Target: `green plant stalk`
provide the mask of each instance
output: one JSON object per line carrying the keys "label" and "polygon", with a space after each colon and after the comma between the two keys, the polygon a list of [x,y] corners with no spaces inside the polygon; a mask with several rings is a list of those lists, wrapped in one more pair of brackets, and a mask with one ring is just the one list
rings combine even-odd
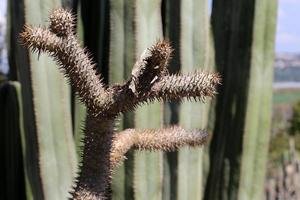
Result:
{"label": "green plant stalk", "polygon": [[[190,0],[188,1],[181,1],[180,9],[181,15],[180,57],[181,63],[181,71],[185,73],[193,71],[196,69],[203,69],[208,70],[210,58],[210,48],[209,27],[209,23],[207,1]],[[192,149],[188,148],[179,149],[178,160],[178,188],[177,192],[178,199],[202,199],[203,195],[203,148],[198,148]],[[196,102],[186,102],[180,106],[179,115],[179,124],[188,129],[198,128],[202,129],[206,129],[207,127],[209,111],[209,103],[204,105]]]}
{"label": "green plant stalk", "polygon": [[[8,2],[9,8],[8,14],[9,16],[9,26],[12,28],[8,29],[10,37],[9,45],[9,67],[15,71],[18,69],[20,76],[18,77],[22,85],[22,103],[24,110],[23,114],[24,126],[24,137],[21,139],[24,139],[22,149],[26,151],[22,153],[27,156],[23,160],[25,166],[24,167],[28,175],[28,188],[32,188],[32,194],[35,198],[39,199],[43,199],[44,197],[39,171],[39,165],[37,147],[36,129],[34,121],[32,94],[30,71],[28,53],[25,49],[20,47],[19,43],[14,39],[18,37],[19,33],[22,29],[25,22],[24,15],[24,1],[18,1],[14,0]],[[31,144],[27,146],[25,144]]]}
{"label": "green plant stalk", "polygon": [[[132,69],[135,61],[136,56],[135,51],[131,51],[135,48],[134,33],[134,0],[127,0],[124,9],[125,9],[124,14],[125,12],[124,18],[127,19],[123,22],[125,22],[124,26],[125,32],[124,30],[125,38],[125,46],[124,57],[125,55],[124,62],[125,67],[124,70],[124,78],[127,79],[131,76]],[[127,161],[126,159],[124,163],[125,169],[124,167],[125,173],[125,199],[133,199],[134,197],[134,188],[133,180],[134,180],[133,176],[134,172],[133,173],[134,157],[134,151],[132,150],[127,153]],[[133,128],[134,126],[134,112],[130,111],[131,112],[124,113],[123,128]]]}
{"label": "green plant stalk", "polygon": [[[117,1],[112,0],[110,3],[110,43],[109,68],[108,79],[111,84],[116,83],[121,83],[124,79],[124,69],[125,67],[124,62],[125,40],[124,25],[126,20],[124,15],[125,9],[125,2],[121,0],[115,0]],[[125,166],[121,165],[115,172],[113,176],[111,188],[112,188],[112,199],[125,199]],[[119,120],[117,128],[119,131],[123,129],[123,115]]]}
{"label": "green plant stalk", "polygon": [[[71,108],[70,103],[69,88],[63,77],[59,72],[54,63],[46,55],[41,55],[38,60],[35,55],[30,53],[30,67],[33,101],[37,143],[38,145],[40,177],[44,199],[64,199],[69,196],[68,191],[72,183],[76,168],[76,161],[75,146],[72,133],[71,119],[70,112]],[[39,24],[44,23],[50,10],[60,5],[60,1],[49,1],[41,0],[39,1],[25,1],[25,15],[26,23],[33,24]]]}
{"label": "green plant stalk", "polygon": [[[83,146],[82,141],[84,137],[84,134],[83,129],[85,125],[86,115],[86,107],[80,100],[76,94],[74,94],[74,100],[73,105],[74,103],[73,124],[73,129],[76,147],[78,162],[80,162],[82,157],[81,158],[81,154],[82,146]],[[83,24],[81,16],[81,5],[79,1],[77,12],[77,34],[81,41],[83,41]]]}
{"label": "green plant stalk", "polygon": [[[157,200],[162,199],[162,184],[163,156],[162,152],[136,152],[134,156],[134,196],[136,200],[144,200],[142,199]],[[161,0],[154,0],[150,1],[144,0],[135,0],[135,21],[136,33],[135,37],[136,41],[136,55],[140,55],[145,49],[158,39],[162,37],[162,26],[160,9],[161,5]],[[162,124],[162,105],[156,102],[156,103],[146,106],[141,107],[136,111],[135,118],[135,126],[138,128],[151,128],[160,127]]]}
{"label": "green plant stalk", "polygon": [[210,149],[211,165],[206,187],[205,196],[206,199],[225,199],[229,200],[236,199],[261,199],[265,169],[266,153],[267,153],[271,112],[272,75],[272,63],[276,16],[276,1],[225,1],[216,0],[213,2],[212,17],[212,22],[216,55],[216,65],[223,78],[223,83],[219,90],[216,107],[216,117],[214,131]]}
{"label": "green plant stalk", "polygon": [[248,100],[245,131],[243,146],[242,160],[238,198],[247,200],[254,199],[262,199],[266,169],[267,156],[271,129],[272,99],[273,68],[274,54],[274,46],[276,26],[277,1],[271,0],[263,0],[261,1],[257,1],[255,6],[254,23],[252,47],[252,52],[250,78],[249,94],[256,94],[254,95],[248,95]]}
{"label": "green plant stalk", "polygon": [[[19,82],[13,82],[11,83],[15,88],[15,89],[17,96],[19,111],[19,120],[20,134],[22,146],[23,160],[25,160],[26,156],[27,156],[26,153],[27,152],[25,148],[26,148],[25,139],[24,125],[23,114],[22,93],[21,95],[21,86]],[[26,199],[29,200],[33,200],[34,198],[32,192],[32,185],[30,185],[28,177],[28,175],[25,162],[23,161],[24,163],[24,177],[25,181]]]}
{"label": "green plant stalk", "polygon": [[[134,64],[135,59],[134,44],[134,13],[133,0],[123,1],[119,0],[115,1],[111,0],[110,3],[110,44],[109,67],[109,83],[121,83],[124,79],[128,79],[131,75],[132,68]],[[133,169],[129,166],[126,165],[134,161],[131,159],[129,160],[125,160],[124,164],[121,165],[114,174],[112,181],[112,199],[120,200],[123,199],[132,199],[133,197],[129,191],[132,190],[132,177],[131,175]],[[129,113],[125,113],[121,118],[118,124],[118,129],[121,130],[127,128],[132,128],[133,115]],[[128,174],[130,170],[131,173]]]}
{"label": "green plant stalk", "polygon": [[[167,0],[163,2],[163,7],[162,5],[164,16],[164,38],[169,40],[171,42],[174,49],[173,54],[173,58],[170,62],[169,70],[171,74],[178,73],[180,68],[179,51],[179,40],[180,34],[177,27],[180,27],[180,0]],[[178,151],[174,152],[171,152],[164,154],[163,177],[163,190],[162,199],[170,200],[173,199],[177,199],[177,183],[178,161]],[[164,104],[164,125],[171,125],[178,124],[178,102],[168,102]]]}
{"label": "green plant stalk", "polygon": [[20,99],[20,84],[15,81],[7,81],[0,84],[0,106],[1,114],[0,112],[1,142],[1,156],[3,160],[1,167],[1,178],[0,185],[1,183],[0,196],[1,199],[32,199],[31,188],[27,187],[25,180],[27,180],[27,176],[25,168],[26,166],[23,159],[22,138],[24,134],[23,119],[22,107]]}

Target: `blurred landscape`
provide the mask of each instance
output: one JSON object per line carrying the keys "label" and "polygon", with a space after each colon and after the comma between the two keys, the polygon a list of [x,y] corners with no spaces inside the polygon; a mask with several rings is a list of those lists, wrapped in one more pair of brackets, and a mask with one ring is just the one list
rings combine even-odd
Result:
{"label": "blurred landscape", "polygon": [[[279,138],[282,140],[283,135],[287,135],[290,125],[290,121],[293,115],[293,107],[300,99],[300,54],[292,53],[284,53],[282,54],[277,54],[274,64],[274,68],[273,101],[273,111],[272,136],[271,141]],[[271,153],[271,160],[278,159],[277,154],[273,155]],[[299,149],[299,143],[296,142],[296,148]],[[285,145],[288,143],[287,140]],[[272,150],[272,144],[271,147]]]}
{"label": "blurred landscape", "polygon": [[292,120],[295,120],[298,110],[297,108],[300,104],[300,54],[294,53],[277,53],[274,65],[273,99],[272,130],[270,141],[267,170],[266,183],[266,187],[268,199],[274,199],[274,197],[278,197],[281,199],[294,199],[294,197],[299,195],[298,192],[300,178],[299,169],[300,136],[300,135],[292,130]]}

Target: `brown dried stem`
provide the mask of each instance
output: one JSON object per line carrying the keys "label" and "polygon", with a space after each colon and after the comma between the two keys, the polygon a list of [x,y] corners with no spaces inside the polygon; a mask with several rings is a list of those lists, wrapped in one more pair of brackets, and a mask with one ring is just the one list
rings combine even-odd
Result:
{"label": "brown dried stem", "polygon": [[101,78],[94,69],[95,65],[86,50],[81,47],[73,31],[74,19],[71,13],[62,9],[58,9],[53,11],[49,18],[50,22],[49,28],[25,26],[23,31],[20,35],[21,42],[34,52],[47,52],[57,61],[61,70],[68,78],[74,89],[88,109],[88,114],[83,145],[83,157],[79,175],[75,182],[74,189],[71,193],[73,199],[98,200],[110,199],[109,189],[111,180],[111,174],[113,170],[123,159],[126,152],[131,148],[142,150],[158,150],[171,151],[185,145],[193,146],[202,145],[208,135],[201,131],[188,132],[179,127],[173,127],[165,129],[149,130],[137,130],[131,129],[115,134],[113,129],[116,116],[122,112],[132,110],[140,104],[154,100],[179,100],[185,97],[189,99],[203,100],[216,94],[216,87],[220,82],[220,78],[216,73],[198,72],[187,75],[168,75],[167,65],[171,57],[172,49],[169,43],[165,41],[159,41],[143,53],[134,65],[131,78],[121,85],[114,85],[108,88],[104,87]]}

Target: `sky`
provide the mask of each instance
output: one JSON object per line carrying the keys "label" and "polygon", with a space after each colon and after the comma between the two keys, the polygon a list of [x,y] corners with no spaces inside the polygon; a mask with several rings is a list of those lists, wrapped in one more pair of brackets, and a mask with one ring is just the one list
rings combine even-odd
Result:
{"label": "sky", "polygon": [[[8,69],[7,51],[6,50],[4,40],[5,42],[5,38],[4,35],[6,32],[6,31],[5,27],[1,29],[0,36],[0,43],[1,49],[3,46],[4,50],[1,52],[0,57],[0,70],[5,73],[7,73]],[[7,8],[6,2],[7,4],[6,0],[0,0],[0,23],[2,24],[6,24],[6,18],[5,20],[6,10],[6,6]]]}
{"label": "sky", "polygon": [[3,15],[5,11],[6,5],[6,0],[0,0],[0,15]]}
{"label": "sky", "polygon": [[276,38],[276,52],[281,53],[281,52],[285,52],[300,53],[300,0],[279,0],[278,13],[277,29]]}

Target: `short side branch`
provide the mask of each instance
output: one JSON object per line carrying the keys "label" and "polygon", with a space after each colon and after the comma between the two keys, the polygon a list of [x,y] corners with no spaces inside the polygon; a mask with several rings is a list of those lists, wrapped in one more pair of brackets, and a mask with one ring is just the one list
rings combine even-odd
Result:
{"label": "short side branch", "polygon": [[165,76],[155,83],[151,89],[149,96],[150,99],[154,98],[158,99],[167,100],[179,100],[183,98],[194,98],[195,100],[199,99],[202,101],[204,101],[206,97],[212,97],[217,94],[216,89],[217,85],[220,84],[220,80],[221,80],[219,75],[215,73],[201,72],[195,72],[190,74],[184,75],[175,75]]}
{"label": "short side branch", "polygon": [[142,150],[148,150],[153,151],[157,150],[168,151],[172,151],[176,150],[181,147],[187,145],[192,147],[201,145],[207,141],[208,135],[205,131],[187,131],[178,126],[174,126],[169,128],[140,130],[134,129],[128,129],[116,134],[113,140],[113,144],[111,152],[110,159],[112,170],[121,163],[121,161],[125,158],[124,156],[128,150],[132,148]]}

